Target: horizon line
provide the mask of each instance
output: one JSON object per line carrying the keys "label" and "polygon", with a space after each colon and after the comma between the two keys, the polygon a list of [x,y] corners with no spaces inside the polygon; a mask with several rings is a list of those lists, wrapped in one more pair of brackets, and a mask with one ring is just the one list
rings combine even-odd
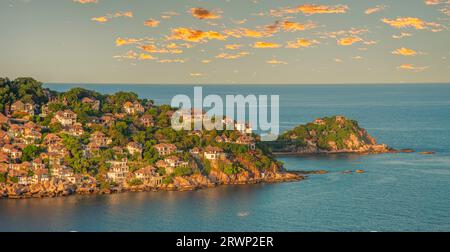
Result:
{"label": "horizon line", "polygon": [[164,85],[173,86],[177,85],[182,86],[194,86],[196,85],[203,86],[236,85],[260,86],[264,86],[273,85],[273,86],[280,85],[291,86],[310,85],[431,85],[435,84],[442,85],[450,84],[450,80],[449,82],[394,82],[372,83],[275,83],[277,84],[271,83],[142,83],[140,82],[136,83],[102,82],[42,82],[43,84],[54,85],[159,85],[163,86]]}

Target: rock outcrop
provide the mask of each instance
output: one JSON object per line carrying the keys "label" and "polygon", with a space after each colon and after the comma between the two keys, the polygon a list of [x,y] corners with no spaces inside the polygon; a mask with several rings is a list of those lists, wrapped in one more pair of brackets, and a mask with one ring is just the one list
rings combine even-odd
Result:
{"label": "rock outcrop", "polygon": [[311,123],[299,126],[281,135],[277,142],[273,144],[268,144],[276,154],[310,154],[333,153],[386,153],[393,150],[384,144],[378,144],[374,138],[364,129],[360,127],[356,121],[350,120],[342,116],[333,116],[335,117],[320,118]]}

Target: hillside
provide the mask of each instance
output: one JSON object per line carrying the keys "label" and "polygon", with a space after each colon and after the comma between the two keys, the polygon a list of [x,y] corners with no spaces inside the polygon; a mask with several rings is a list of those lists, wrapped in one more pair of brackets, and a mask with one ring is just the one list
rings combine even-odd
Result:
{"label": "hillside", "polygon": [[301,125],[293,129],[286,132],[279,137],[279,141],[271,146],[274,152],[297,153],[301,154],[320,153],[384,153],[390,150],[387,145],[377,144],[376,140],[364,129],[360,127],[356,121],[348,119],[342,116],[332,116],[318,119],[305,125]]}

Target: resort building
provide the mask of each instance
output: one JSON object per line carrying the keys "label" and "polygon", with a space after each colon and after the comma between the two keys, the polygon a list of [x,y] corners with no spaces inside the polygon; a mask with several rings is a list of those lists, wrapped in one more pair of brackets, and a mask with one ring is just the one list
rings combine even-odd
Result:
{"label": "resort building", "polygon": [[65,126],[70,126],[76,123],[77,119],[77,114],[70,110],[66,110],[64,111],[58,111],[55,116],[54,119],[62,125]]}
{"label": "resort building", "polygon": [[154,146],[157,151],[159,154],[159,156],[165,156],[170,155],[176,152],[177,151],[177,147],[175,145],[171,144],[161,143],[163,144],[158,144]]}

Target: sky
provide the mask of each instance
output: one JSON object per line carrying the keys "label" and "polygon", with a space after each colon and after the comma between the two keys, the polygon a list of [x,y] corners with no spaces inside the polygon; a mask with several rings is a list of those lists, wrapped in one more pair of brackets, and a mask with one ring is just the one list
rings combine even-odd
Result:
{"label": "sky", "polygon": [[318,1],[280,0],[33,0],[0,0],[0,76],[14,78],[21,76],[29,76],[48,83],[131,83],[166,84],[316,84],[415,83],[450,83],[450,0],[322,0]]}

